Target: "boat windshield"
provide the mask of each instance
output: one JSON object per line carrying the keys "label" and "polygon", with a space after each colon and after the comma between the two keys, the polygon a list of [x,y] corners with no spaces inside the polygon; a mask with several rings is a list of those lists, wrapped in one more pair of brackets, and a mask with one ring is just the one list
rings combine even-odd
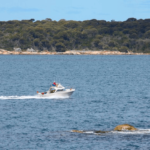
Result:
{"label": "boat windshield", "polygon": [[51,88],[50,91],[50,93],[55,93],[56,90],[53,88]]}

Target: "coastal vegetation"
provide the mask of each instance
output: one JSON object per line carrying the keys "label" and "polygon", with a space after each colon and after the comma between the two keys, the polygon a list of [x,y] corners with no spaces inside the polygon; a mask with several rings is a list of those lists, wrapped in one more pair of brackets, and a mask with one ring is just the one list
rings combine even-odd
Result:
{"label": "coastal vegetation", "polygon": [[125,52],[131,51],[133,52],[137,52],[150,53],[150,19],[142,19],[138,20],[135,18],[130,18],[123,22],[112,20],[113,21],[97,20],[96,19],[81,21],[72,21],[74,20],[67,21],[63,19],[56,21],[49,18],[39,21],[35,21],[34,19],[18,21],[19,20],[5,21],[0,21],[0,48],[11,50],[15,47],[19,47],[23,50],[30,48],[40,51],[44,51],[45,50],[55,52],[63,52],[67,50],[94,50],[98,51],[107,50]]}

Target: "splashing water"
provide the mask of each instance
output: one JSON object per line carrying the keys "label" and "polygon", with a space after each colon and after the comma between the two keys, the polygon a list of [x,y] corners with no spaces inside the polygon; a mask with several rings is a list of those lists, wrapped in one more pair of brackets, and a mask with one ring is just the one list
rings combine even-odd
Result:
{"label": "splashing water", "polygon": [[111,133],[124,134],[150,134],[150,129],[139,129],[136,131],[111,131]]}
{"label": "splashing water", "polygon": [[[111,133],[114,134],[150,134],[150,129],[139,129],[136,131],[112,131],[105,133],[102,134],[105,134]],[[97,134],[95,135],[99,134],[98,135],[102,133],[97,133],[96,133],[93,131],[83,131],[84,134]],[[81,129],[81,131],[82,131],[82,130]],[[71,130],[71,132],[72,132],[72,131]]]}

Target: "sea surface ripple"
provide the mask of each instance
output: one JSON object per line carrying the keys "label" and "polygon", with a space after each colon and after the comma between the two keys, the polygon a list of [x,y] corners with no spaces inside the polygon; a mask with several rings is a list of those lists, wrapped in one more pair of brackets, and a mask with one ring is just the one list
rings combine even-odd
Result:
{"label": "sea surface ripple", "polygon": [[[44,149],[63,150],[75,150],[80,149],[87,150],[91,149],[96,150],[100,149],[117,150],[123,149],[144,150],[150,149],[150,64],[150,56],[104,56],[96,55],[76,56],[54,55],[48,56],[16,55],[0,55],[0,150],[16,150],[25,149],[40,150]],[[44,91],[48,90],[50,85],[54,81],[59,82],[66,87],[77,89],[70,98],[61,98],[55,97],[50,99],[48,98],[40,98],[36,96],[36,91]],[[126,123],[130,124],[141,130],[134,132],[117,132],[112,130],[118,125]],[[104,134],[97,135],[92,132],[94,130],[112,131]],[[70,130],[84,130],[91,131],[84,134],[74,133]]]}

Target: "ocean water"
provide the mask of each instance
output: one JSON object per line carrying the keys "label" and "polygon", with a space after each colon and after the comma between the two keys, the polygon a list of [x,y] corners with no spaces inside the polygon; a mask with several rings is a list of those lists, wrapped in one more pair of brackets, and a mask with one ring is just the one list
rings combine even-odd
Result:
{"label": "ocean water", "polygon": [[[150,65],[150,56],[102,56],[98,55],[94,56],[90,55],[84,56],[76,56],[54,55],[50,56],[46,55],[41,56],[11,55],[0,55],[0,150],[70,150],[97,150],[101,149],[116,150],[125,150],[129,149],[138,150],[145,150],[150,149]],[[48,98],[40,98],[36,96],[36,91],[44,91],[48,90],[50,85],[54,81],[59,82],[66,87],[71,88],[75,88],[76,90],[70,98],[61,98],[55,97],[50,99]],[[116,132],[112,131],[116,127],[116,125],[127,123],[132,125],[139,129],[139,131],[133,132]],[[98,135],[93,133],[93,130],[111,131],[108,133]],[[70,132],[75,129],[76,130],[84,130],[91,131],[83,134]]]}

